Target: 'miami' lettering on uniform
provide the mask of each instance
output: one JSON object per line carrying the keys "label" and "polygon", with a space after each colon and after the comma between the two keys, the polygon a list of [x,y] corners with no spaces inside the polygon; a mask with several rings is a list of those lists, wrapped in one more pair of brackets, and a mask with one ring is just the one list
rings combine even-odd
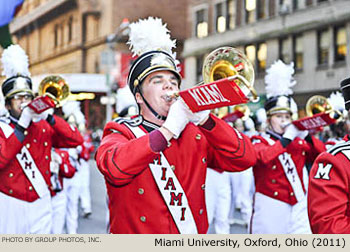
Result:
{"label": "'miami' lettering on uniform", "polygon": [[184,238],[180,239],[171,240],[169,239],[161,238],[157,239],[156,237],[155,242],[155,246],[170,246],[168,247],[184,246]]}
{"label": "'miami' lettering on uniform", "polygon": [[229,100],[225,98],[217,86],[217,84],[212,84],[212,85],[201,87],[191,90],[189,90],[189,93],[193,98],[196,102],[198,106],[202,106],[206,105],[215,104],[221,102],[229,102]]}

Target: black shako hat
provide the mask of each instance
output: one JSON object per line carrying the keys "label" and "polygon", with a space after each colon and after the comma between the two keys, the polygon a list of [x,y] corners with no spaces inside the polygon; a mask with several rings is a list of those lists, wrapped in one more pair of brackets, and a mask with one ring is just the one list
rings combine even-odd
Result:
{"label": "black shako hat", "polygon": [[128,77],[128,82],[130,89],[135,96],[137,89],[142,83],[147,76],[152,73],[157,71],[166,70],[172,72],[176,76],[181,84],[181,77],[176,67],[175,61],[172,56],[167,53],[163,51],[150,51],[141,55],[135,60],[130,69]]}
{"label": "black shako hat", "polygon": [[5,100],[12,98],[15,94],[21,93],[25,93],[33,96],[34,98],[34,93],[32,90],[32,82],[30,78],[26,76],[18,75],[19,76],[14,76],[10,78],[6,79],[2,85],[2,91],[3,95],[5,98]]}
{"label": "black shako hat", "polygon": [[264,107],[268,116],[269,116],[276,113],[284,113],[289,112],[287,113],[293,114],[292,108],[291,99],[289,96],[282,95],[278,96],[271,97],[265,102]]}
{"label": "black shako hat", "polygon": [[340,84],[341,90],[344,98],[346,111],[350,109],[350,78],[348,78],[343,80],[342,80]]}

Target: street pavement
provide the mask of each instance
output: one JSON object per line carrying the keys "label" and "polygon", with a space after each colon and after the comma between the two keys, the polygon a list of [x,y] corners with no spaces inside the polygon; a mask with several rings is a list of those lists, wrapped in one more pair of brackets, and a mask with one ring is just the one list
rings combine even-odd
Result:
{"label": "street pavement", "polygon": [[[83,218],[82,213],[79,214],[79,219],[78,234],[103,234],[108,233],[108,214],[107,197],[105,184],[104,179],[101,173],[97,169],[95,161],[92,158],[89,162],[90,166],[90,187],[92,203],[92,214],[87,218]],[[231,224],[231,234],[247,234],[247,227],[241,224],[240,223],[240,214],[237,210],[234,215],[237,223]],[[213,229],[211,226],[209,229],[209,233],[214,233]]]}

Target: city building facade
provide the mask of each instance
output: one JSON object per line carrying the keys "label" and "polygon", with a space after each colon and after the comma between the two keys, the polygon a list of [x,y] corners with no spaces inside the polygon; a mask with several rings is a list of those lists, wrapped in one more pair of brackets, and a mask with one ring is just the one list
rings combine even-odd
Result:
{"label": "city building facade", "polygon": [[185,41],[183,55],[185,62],[186,85],[190,86],[194,83],[201,81],[203,60],[207,54],[218,47],[227,46],[233,46],[243,51],[255,66],[255,87],[259,95],[264,98],[265,91],[264,80],[265,71],[275,60],[280,59],[286,63],[294,62],[297,84],[294,88],[294,96],[302,113],[308,98],[316,94],[327,96],[333,91],[338,90],[340,81],[350,75],[350,1],[344,0],[215,0],[211,1],[205,0],[190,0],[188,12],[191,31],[190,38]]}
{"label": "city building facade", "polygon": [[[113,97],[113,93],[118,86],[117,81],[125,82],[126,71],[120,74],[120,65],[131,64],[123,58],[131,59],[129,50],[126,44],[128,34],[120,32],[127,24],[149,16],[159,17],[167,24],[173,38],[177,38],[177,55],[181,55],[184,40],[187,34],[186,15],[186,6],[187,0],[144,1],[132,0],[128,1],[116,0],[25,0],[19,13],[10,25],[10,29],[14,42],[20,44],[28,54],[30,62],[30,70],[34,80],[39,81],[44,75],[53,74],[68,74],[71,80],[78,81],[80,75],[72,76],[72,74],[84,74],[84,78],[79,79],[87,82],[82,85],[78,83],[69,83],[73,92],[83,92],[88,90],[96,94],[95,100],[83,100],[83,111],[88,119],[88,127],[93,128],[101,128],[112,111],[108,111],[108,105],[101,103],[101,97],[109,96]],[[122,74],[123,80],[116,80]],[[101,75],[107,77],[101,79]],[[39,86],[35,82],[33,86]],[[85,84],[86,89],[82,88]]]}

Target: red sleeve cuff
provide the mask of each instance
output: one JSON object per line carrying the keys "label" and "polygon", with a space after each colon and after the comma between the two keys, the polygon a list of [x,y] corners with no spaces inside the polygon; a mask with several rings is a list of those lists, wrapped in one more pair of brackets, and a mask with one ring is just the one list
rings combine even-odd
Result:
{"label": "red sleeve cuff", "polygon": [[159,130],[154,130],[149,134],[149,138],[150,146],[152,150],[152,151],[157,152],[164,151],[167,146],[167,141],[165,137],[163,135]]}
{"label": "red sleeve cuff", "polygon": [[213,118],[209,116],[208,120],[202,125],[200,126],[203,128],[209,131],[210,130],[214,128],[216,123],[215,123],[214,119],[211,119]]}

